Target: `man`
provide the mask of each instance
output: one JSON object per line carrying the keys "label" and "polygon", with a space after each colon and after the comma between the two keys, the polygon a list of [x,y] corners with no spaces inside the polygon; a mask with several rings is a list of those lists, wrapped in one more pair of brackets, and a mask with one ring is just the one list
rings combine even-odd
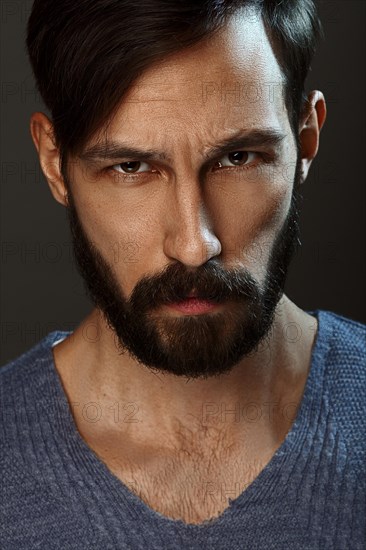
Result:
{"label": "man", "polygon": [[45,0],[35,0],[28,26],[27,45],[37,84],[51,115],[36,113],[31,117],[31,132],[52,196],[68,210],[76,260],[95,307],[74,332],[52,332],[31,350],[2,369],[4,455],[3,548],[292,548],[363,548],[365,540],[365,442],[365,326],[327,311],[303,312],[283,293],[287,269],[298,242],[298,194],[316,154],[327,110],[322,92],[304,93],[303,86],[321,27],[312,2],[174,1],[66,0],[59,4]]}

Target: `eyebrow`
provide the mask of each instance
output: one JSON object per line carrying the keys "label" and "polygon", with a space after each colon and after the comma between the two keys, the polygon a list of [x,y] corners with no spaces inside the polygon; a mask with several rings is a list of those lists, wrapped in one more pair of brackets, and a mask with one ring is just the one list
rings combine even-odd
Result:
{"label": "eyebrow", "polygon": [[[205,164],[227,153],[241,148],[258,147],[270,147],[277,149],[287,135],[276,128],[262,128],[264,129],[240,130],[204,152]],[[132,159],[138,161],[173,161],[165,152],[148,149],[141,149],[122,142],[112,141],[107,140],[100,143],[95,144],[80,153],[79,158],[84,161],[96,162],[101,160],[106,161],[110,161],[122,159]]]}

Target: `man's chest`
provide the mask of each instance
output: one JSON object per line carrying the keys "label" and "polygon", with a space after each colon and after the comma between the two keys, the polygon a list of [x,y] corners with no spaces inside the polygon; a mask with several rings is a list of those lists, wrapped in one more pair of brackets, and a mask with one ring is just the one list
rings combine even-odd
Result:
{"label": "man's chest", "polygon": [[120,454],[108,451],[90,444],[98,456],[106,465],[110,471],[146,504],[151,508],[167,517],[174,519],[179,519],[187,523],[197,524],[209,519],[219,517],[229,505],[229,499],[235,499],[248,487],[264,468],[273,456],[275,449],[270,450],[267,454],[259,459],[239,456],[227,456],[220,460],[212,455],[211,461],[206,452],[204,457],[192,452],[189,456],[184,456],[180,453],[166,457],[149,458],[145,460],[142,456],[135,462],[121,458]]}

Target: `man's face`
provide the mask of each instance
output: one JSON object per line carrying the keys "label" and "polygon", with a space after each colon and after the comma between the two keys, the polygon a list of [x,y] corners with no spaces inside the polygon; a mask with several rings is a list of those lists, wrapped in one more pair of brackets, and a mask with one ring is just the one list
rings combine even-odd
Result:
{"label": "man's face", "polygon": [[[124,99],[107,128],[87,144],[79,159],[68,169],[69,214],[77,262],[94,302],[102,311],[117,336],[121,351],[127,351],[133,359],[149,367],[180,376],[204,378],[225,373],[256,349],[271,327],[278,301],[282,294],[288,265],[293,254],[298,237],[296,189],[301,177],[296,146],[284,104],[281,73],[260,20],[252,16],[247,19],[233,19],[226,29],[207,41],[175,55],[146,71]],[[200,298],[209,298],[218,304],[211,312],[192,314],[179,312],[168,305],[186,297],[194,289]],[[156,152],[155,157],[121,152],[127,148]]]}

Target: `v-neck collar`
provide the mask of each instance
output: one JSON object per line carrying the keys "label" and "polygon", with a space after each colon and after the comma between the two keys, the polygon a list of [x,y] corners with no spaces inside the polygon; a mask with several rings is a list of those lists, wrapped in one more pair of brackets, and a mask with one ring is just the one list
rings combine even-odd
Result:
{"label": "v-neck collar", "polygon": [[327,312],[320,310],[306,312],[318,319],[318,328],[312,350],[310,368],[303,394],[295,419],[283,442],[263,469],[238,497],[229,500],[229,505],[218,517],[206,520],[199,524],[188,524],[181,520],[170,518],[152,509],[123,482],[118,478],[84,441],[75,424],[61,379],[55,366],[52,345],[70,335],[71,331],[56,331],[48,334],[40,344],[45,348],[45,354],[42,360],[48,379],[48,386],[50,393],[47,397],[47,402],[52,404],[47,413],[51,422],[55,423],[55,428],[63,439],[69,451],[75,458],[82,476],[92,477],[99,487],[104,487],[114,501],[114,508],[120,512],[122,518],[129,514],[132,519],[160,525],[161,529],[175,528],[192,533],[204,530],[214,530],[229,526],[231,521],[240,512],[244,512],[247,507],[274,498],[278,499],[285,490],[291,473],[285,464],[301,453],[304,446],[310,444],[315,432],[321,407],[324,368],[332,334],[332,330],[325,318]]}

